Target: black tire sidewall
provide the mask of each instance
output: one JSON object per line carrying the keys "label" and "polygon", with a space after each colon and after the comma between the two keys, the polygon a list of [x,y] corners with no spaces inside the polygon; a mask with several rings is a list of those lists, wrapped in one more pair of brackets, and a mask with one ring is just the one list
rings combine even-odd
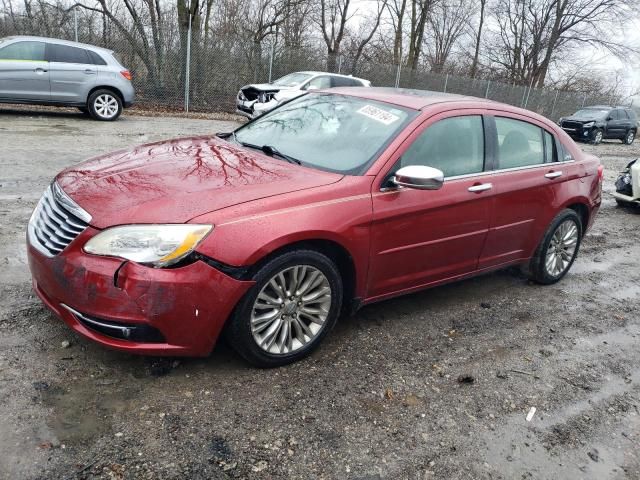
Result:
{"label": "black tire sidewall", "polygon": [[[269,368],[285,365],[304,358],[317,348],[322,341],[335,325],[341,311],[343,298],[343,283],[338,269],[334,262],[323,254],[313,250],[294,250],[278,256],[267,262],[252,276],[256,283],[244,296],[235,309],[225,330],[226,339],[236,351],[252,365],[262,368]],[[301,349],[289,354],[279,355],[270,354],[257,345],[251,332],[250,319],[253,306],[256,298],[263,286],[279,271],[292,267],[298,265],[309,265],[319,269],[325,276],[329,282],[332,293],[332,303],[322,331],[310,342]]]}
{"label": "black tire sidewall", "polygon": [[[119,95],[112,91],[104,89],[100,89],[92,93],[89,97],[87,104],[87,108],[92,118],[99,121],[113,121],[117,120],[120,116],[123,110],[123,105]],[[105,118],[100,116],[95,110],[94,104],[96,99],[101,95],[105,95],[103,94],[107,94],[111,96],[117,101],[118,105],[118,112],[111,118]]]}
{"label": "black tire sidewall", "polygon": [[[540,284],[552,284],[557,282],[563,278],[571,268],[578,255],[581,243],[583,232],[583,226],[579,216],[573,209],[563,209],[552,221],[546,231],[530,263],[530,278]],[[578,237],[574,254],[567,268],[559,275],[554,277],[547,272],[545,263],[547,253],[552,237],[559,225],[569,219],[573,220],[578,229]]]}

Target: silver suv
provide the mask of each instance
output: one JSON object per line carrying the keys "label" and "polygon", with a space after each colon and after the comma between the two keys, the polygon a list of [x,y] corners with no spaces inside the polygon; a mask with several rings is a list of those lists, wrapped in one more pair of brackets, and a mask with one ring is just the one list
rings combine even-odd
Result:
{"label": "silver suv", "polygon": [[132,85],[130,72],[117,61],[112,51],[85,44],[48,38],[25,36],[14,36],[0,39],[0,103],[18,103],[77,107],[97,120],[112,121],[117,119],[124,108],[132,105],[134,98],[134,90]]}

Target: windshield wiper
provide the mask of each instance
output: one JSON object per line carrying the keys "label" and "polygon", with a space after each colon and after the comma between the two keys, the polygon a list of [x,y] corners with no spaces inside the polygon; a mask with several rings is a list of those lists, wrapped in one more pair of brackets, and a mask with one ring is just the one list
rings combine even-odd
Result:
{"label": "windshield wiper", "polygon": [[239,144],[245,147],[254,149],[259,150],[268,155],[274,157],[279,157],[293,164],[302,165],[301,161],[295,158],[285,154],[279,151],[275,147],[270,145],[266,145],[260,146],[240,141],[238,141]]}
{"label": "windshield wiper", "polygon": [[235,131],[230,131],[232,132],[224,132],[216,133],[216,135],[219,139],[220,138],[227,140],[230,138],[232,138],[237,143]]}

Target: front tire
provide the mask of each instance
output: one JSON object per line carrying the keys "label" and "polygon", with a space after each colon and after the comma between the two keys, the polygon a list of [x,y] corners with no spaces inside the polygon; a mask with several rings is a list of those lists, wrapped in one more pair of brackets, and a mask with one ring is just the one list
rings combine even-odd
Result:
{"label": "front tire", "polygon": [[537,248],[529,264],[529,276],[535,282],[546,285],[555,283],[564,277],[572,265],[579,251],[583,230],[581,219],[575,211],[570,209],[565,209],[558,214],[550,224],[541,242]]}
{"label": "front tire", "polygon": [[593,133],[593,137],[592,144],[597,145],[601,143],[603,139],[603,130],[601,129],[595,129]]}
{"label": "front tire", "polygon": [[629,145],[633,144],[633,143],[635,139],[635,131],[631,130],[629,131],[628,131],[622,141],[624,144]]}
{"label": "front tire", "polygon": [[325,255],[313,250],[295,250],[275,257],[260,268],[254,276],[255,283],[236,307],[226,331],[226,337],[233,348],[251,364],[263,368],[282,366],[304,358],[315,349],[334,326],[341,311],[343,296],[343,283],[338,269],[333,261]]}
{"label": "front tire", "polygon": [[122,101],[118,95],[112,91],[104,89],[100,89],[92,93],[89,98],[87,103],[87,107],[91,116],[96,120],[103,121],[115,121],[121,114],[123,110],[123,106]]}

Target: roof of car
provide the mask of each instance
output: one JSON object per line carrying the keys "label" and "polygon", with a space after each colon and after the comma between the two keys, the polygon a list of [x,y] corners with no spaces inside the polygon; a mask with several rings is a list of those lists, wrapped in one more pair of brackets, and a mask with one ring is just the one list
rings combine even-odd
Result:
{"label": "roof of car", "polygon": [[423,90],[385,87],[339,87],[328,90],[329,92],[338,93],[390,103],[407,108],[420,110],[430,105],[447,102],[474,101],[495,105],[495,101],[469,96]]}
{"label": "roof of car", "polygon": [[13,36],[7,37],[3,40],[15,40],[40,41],[49,42],[64,45],[73,46],[87,48],[104,52],[110,53],[113,51],[108,49],[88,44],[77,42],[60,39],[46,37],[36,36],[17,35]]}
{"label": "roof of car", "polygon": [[295,73],[300,73],[312,75],[327,75],[336,76],[361,80],[367,80],[362,78],[353,76],[354,75],[348,75],[337,73],[330,72],[314,71],[301,71]]}

